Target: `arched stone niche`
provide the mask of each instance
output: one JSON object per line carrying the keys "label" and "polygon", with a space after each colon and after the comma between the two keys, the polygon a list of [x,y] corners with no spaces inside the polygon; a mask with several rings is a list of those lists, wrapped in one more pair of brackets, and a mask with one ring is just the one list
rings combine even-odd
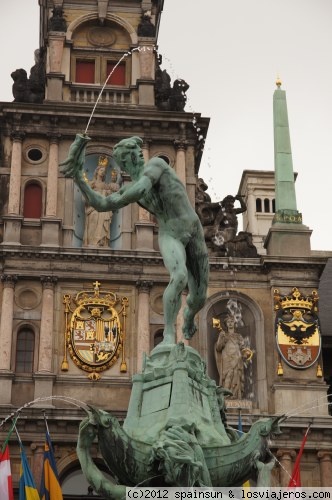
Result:
{"label": "arched stone niche", "polygon": [[[238,314],[235,331],[242,337],[245,347],[250,348],[253,352],[252,359],[248,362],[244,368],[244,377],[243,394],[241,401],[233,399],[234,405],[258,408],[262,412],[267,411],[267,385],[266,376],[265,353],[264,325],[263,314],[258,304],[245,294],[233,290],[216,293],[207,300],[205,305],[200,314],[200,332],[207,332],[202,336],[203,340],[203,350],[205,351],[207,363],[207,371],[210,377],[219,385],[220,377],[215,354],[215,346],[219,334],[219,330],[213,326],[213,318],[220,320],[221,327],[226,331],[225,318],[230,314]],[[233,401],[229,397],[227,401]],[[244,405],[244,401],[249,403]]]}

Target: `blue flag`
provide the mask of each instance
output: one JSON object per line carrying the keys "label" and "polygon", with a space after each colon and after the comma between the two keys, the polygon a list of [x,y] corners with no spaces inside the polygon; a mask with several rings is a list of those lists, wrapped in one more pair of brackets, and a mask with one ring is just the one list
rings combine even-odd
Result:
{"label": "blue flag", "polygon": [[19,481],[19,500],[40,500],[40,498],[36,487],[34,481],[23,446],[20,441],[21,455],[20,480]]}
{"label": "blue flag", "polygon": [[53,449],[49,432],[46,430],[46,435],[44,453],[44,458],[43,471],[40,492],[40,496],[41,500],[62,500],[63,497],[59,481]]}

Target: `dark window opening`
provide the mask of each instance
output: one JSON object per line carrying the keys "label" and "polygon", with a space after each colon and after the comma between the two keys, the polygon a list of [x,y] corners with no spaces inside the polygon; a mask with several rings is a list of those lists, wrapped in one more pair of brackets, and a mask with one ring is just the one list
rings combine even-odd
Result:
{"label": "dark window opening", "polygon": [[33,148],[29,150],[27,154],[28,158],[32,161],[36,161],[34,162],[41,160],[42,156],[43,156],[42,151],[36,148]]}
{"label": "dark window opening", "polygon": [[88,83],[92,84],[95,83],[95,61],[81,61],[77,60],[76,63],[76,74],[75,81],[78,83]]}
{"label": "dark window opening", "polygon": [[264,212],[269,213],[270,211],[270,200],[266,198],[264,200]]}
{"label": "dark window opening", "polygon": [[262,212],[262,200],[259,198],[257,198],[256,201],[256,212]]}
{"label": "dark window opening", "polygon": [[23,329],[18,332],[17,336],[16,353],[16,358],[15,371],[23,373],[32,373],[33,369],[34,353],[35,337],[33,331],[29,329]]}
{"label": "dark window opening", "polygon": [[115,62],[108,61],[106,70],[107,72],[106,78],[110,77],[109,78],[107,82],[107,85],[119,85],[124,86],[126,81],[125,76],[125,64],[123,63],[118,64]]}
{"label": "dark window opening", "polygon": [[26,186],[24,193],[24,199],[23,216],[26,218],[31,218],[40,219],[42,212],[42,189],[40,185],[36,183],[31,183]]}

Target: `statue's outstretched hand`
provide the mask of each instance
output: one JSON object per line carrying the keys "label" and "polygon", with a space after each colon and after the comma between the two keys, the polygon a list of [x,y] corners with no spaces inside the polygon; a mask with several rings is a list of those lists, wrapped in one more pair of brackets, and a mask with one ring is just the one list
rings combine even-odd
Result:
{"label": "statue's outstretched hand", "polygon": [[87,144],[90,139],[87,135],[77,134],[75,140],[71,145],[69,151],[67,159],[60,163],[60,169],[63,174],[67,177],[71,177],[76,178],[81,176],[84,163],[85,155],[85,149]]}
{"label": "statue's outstretched hand", "polygon": [[89,417],[85,418],[81,423],[79,427],[79,443],[80,447],[87,449],[90,447],[93,441],[98,434],[98,430],[95,424],[93,416],[92,416],[89,411]]}

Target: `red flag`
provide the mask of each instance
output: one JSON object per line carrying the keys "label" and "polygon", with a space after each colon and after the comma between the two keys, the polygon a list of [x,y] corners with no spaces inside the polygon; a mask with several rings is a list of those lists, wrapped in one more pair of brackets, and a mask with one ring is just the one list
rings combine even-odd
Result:
{"label": "red flag", "polygon": [[14,498],[13,493],[12,480],[10,463],[9,450],[8,443],[2,453],[0,450],[0,496],[1,500],[13,500]]}
{"label": "red flag", "polygon": [[301,487],[300,467],[300,463],[304,448],[307,438],[308,434],[311,424],[309,424],[305,434],[302,441],[300,449],[295,462],[292,475],[288,485],[288,487],[293,488]]}

